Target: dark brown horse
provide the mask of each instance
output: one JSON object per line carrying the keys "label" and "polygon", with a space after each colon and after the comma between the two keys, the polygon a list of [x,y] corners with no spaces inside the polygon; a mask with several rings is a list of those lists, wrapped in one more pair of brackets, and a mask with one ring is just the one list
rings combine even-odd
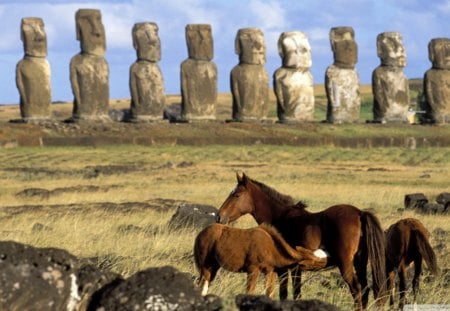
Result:
{"label": "dark brown horse", "polygon": [[213,281],[220,267],[233,272],[247,272],[247,293],[253,295],[258,277],[263,272],[266,276],[266,295],[272,298],[274,292],[276,271],[280,268],[297,265],[303,270],[317,270],[326,266],[327,259],[316,257],[312,251],[300,247],[296,250],[290,247],[274,227],[266,225],[261,225],[255,228],[247,229],[239,229],[220,224],[212,224],[201,231],[196,238],[194,246],[194,255],[196,266],[200,273],[199,284],[203,295],[207,294],[209,284]]}
{"label": "dark brown horse", "polygon": [[438,272],[438,268],[435,254],[428,240],[430,235],[428,231],[419,220],[412,218],[407,218],[401,220],[390,226],[386,232],[386,268],[388,276],[388,289],[390,292],[390,305],[394,305],[395,277],[396,271],[400,277],[399,286],[400,296],[399,309],[402,310],[405,303],[405,293],[407,288],[406,283],[406,275],[408,266],[413,262],[415,270],[412,282],[414,301],[415,302],[419,288],[420,276],[422,269],[422,261],[425,260],[428,268],[435,276]]}
{"label": "dark brown horse", "polygon": [[[361,210],[351,205],[336,205],[317,213],[311,213],[305,209],[306,205],[300,202],[293,206],[293,199],[276,191],[260,182],[251,179],[244,174],[240,177],[237,173],[237,185],[222,205],[218,212],[217,221],[224,224],[234,221],[243,215],[249,213],[254,217],[258,224],[267,223],[274,226],[291,246],[301,246],[311,250],[323,249],[330,255],[327,266],[337,266],[343,278],[348,285],[355,302],[357,309],[367,308],[369,291],[367,287],[367,265],[370,258],[373,281],[373,287],[375,298],[381,298],[384,294],[386,277],[385,268],[385,252],[384,233],[376,216],[369,212]],[[301,280],[301,275],[299,270],[294,268],[293,275],[294,298],[300,298]],[[280,299],[287,299],[287,278],[280,279]],[[378,303],[383,303],[385,299],[380,299]]]}

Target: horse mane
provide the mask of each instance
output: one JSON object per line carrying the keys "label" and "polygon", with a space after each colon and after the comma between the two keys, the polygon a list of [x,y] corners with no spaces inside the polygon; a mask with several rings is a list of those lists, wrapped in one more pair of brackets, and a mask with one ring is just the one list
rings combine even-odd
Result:
{"label": "horse mane", "polygon": [[262,192],[263,192],[270,197],[269,198],[273,199],[284,205],[286,205],[291,206],[295,204],[294,202],[295,202],[293,198],[291,196],[282,194],[271,187],[270,187],[263,183],[250,178],[249,179],[250,181],[258,186]]}
{"label": "horse mane", "polygon": [[308,206],[305,202],[301,201],[299,201],[291,207],[293,207],[293,208],[302,210],[308,207]]}

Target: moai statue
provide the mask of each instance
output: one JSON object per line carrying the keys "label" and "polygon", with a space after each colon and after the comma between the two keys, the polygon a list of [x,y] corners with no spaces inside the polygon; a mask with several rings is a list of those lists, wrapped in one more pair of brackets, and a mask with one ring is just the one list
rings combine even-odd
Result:
{"label": "moai statue", "polygon": [[51,102],[51,84],[50,77],[51,75],[50,66],[46,58],[47,54],[47,43],[43,20],[39,18],[30,17],[32,18],[23,18],[21,22],[21,36],[24,46],[24,58],[18,62],[16,70],[16,82],[20,95],[20,109],[22,120],[26,122],[40,121],[50,118]]}
{"label": "moai statue", "polygon": [[279,54],[282,59],[282,66],[276,70],[273,77],[274,83],[274,89],[277,100],[277,113],[280,122],[288,122],[311,121],[314,119],[314,100],[313,77],[309,69],[312,63],[311,58],[311,48],[306,34],[300,31],[294,31],[290,32],[283,32],[280,36],[278,42],[278,48]]}
{"label": "moai statue", "polygon": [[425,104],[423,108],[425,108],[425,114],[423,122],[429,122],[439,124],[446,123],[450,123],[450,38],[435,38],[430,41],[428,46],[429,54],[429,58],[432,63],[432,68],[426,71],[424,78],[424,88]]}
{"label": "moai statue", "polygon": [[181,67],[181,84],[182,106],[181,116],[183,120],[189,121],[196,120],[208,120],[215,119],[215,113],[217,98],[217,69],[216,64],[212,61],[213,57],[213,42],[211,26],[206,24],[190,24],[186,26],[186,39],[188,50],[188,59],[182,62]]}
{"label": "moai statue", "polygon": [[144,22],[135,24],[132,30],[133,45],[137,52],[137,61],[131,65],[130,70],[131,115],[131,120],[135,122],[145,122],[162,120],[165,103],[165,93],[163,76],[158,64],[161,58],[161,47],[157,24],[149,22]]}
{"label": "moai statue", "polygon": [[385,32],[377,35],[377,53],[382,63],[373,71],[372,78],[372,89],[374,101],[373,106],[373,117],[375,122],[385,123],[391,121],[407,121],[408,110],[410,105],[409,98],[409,85],[408,81],[402,69],[406,66],[406,55],[402,40],[401,34],[397,32]]}
{"label": "moai statue", "polygon": [[334,63],[327,68],[325,78],[325,85],[328,102],[327,111],[327,121],[331,123],[349,123],[359,121],[360,109],[359,77],[355,67],[357,60],[357,45],[354,36],[354,31],[352,27],[336,27],[331,29],[330,34],[330,41],[333,53]]}
{"label": "moai statue", "polygon": [[73,120],[87,120],[104,121],[109,120],[108,112],[109,106],[109,67],[107,62],[104,57],[106,49],[106,44],[105,31],[101,19],[101,11],[94,9],[79,9],[76,13],[76,30],[77,38],[80,42],[81,52],[72,58],[70,64],[70,75],[72,90],[74,97]]}
{"label": "moai statue", "polygon": [[264,36],[261,30],[257,28],[245,28],[239,29],[235,41],[235,51],[239,56],[239,64],[232,69],[231,74],[231,90],[233,98],[233,102],[232,117],[233,121],[238,121],[261,120],[267,117],[269,106],[269,77],[264,65],[266,61]]}

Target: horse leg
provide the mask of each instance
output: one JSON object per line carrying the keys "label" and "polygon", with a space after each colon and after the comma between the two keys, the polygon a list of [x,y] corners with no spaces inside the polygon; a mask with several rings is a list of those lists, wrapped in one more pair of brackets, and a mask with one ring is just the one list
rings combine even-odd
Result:
{"label": "horse leg", "polygon": [[413,295],[414,302],[415,304],[416,300],[419,288],[420,278],[421,273],[422,269],[422,258],[420,255],[414,262],[414,268],[415,268],[413,280],[412,279]]}
{"label": "horse leg", "polygon": [[206,267],[208,268],[204,267],[201,269],[201,274],[199,282],[199,286],[201,289],[201,293],[204,297],[207,294],[209,287],[210,284],[214,279],[219,269],[219,266],[213,265],[214,266]]}
{"label": "horse leg", "polygon": [[395,288],[395,271],[393,270],[389,271],[388,270],[387,286],[387,290],[389,294],[389,299],[390,297],[389,303],[392,310],[394,304]]}
{"label": "horse leg", "polygon": [[369,297],[369,289],[367,285],[367,270],[368,258],[367,253],[365,254],[361,253],[356,256],[355,257],[354,261],[354,265],[358,281],[362,290],[362,308],[365,309],[367,308]]}
{"label": "horse leg", "polygon": [[260,272],[260,270],[256,268],[252,268],[254,269],[249,269],[247,273],[247,294],[253,295],[255,291],[256,285]]}
{"label": "horse leg", "polygon": [[280,300],[286,300],[288,297],[288,273],[288,269],[282,268],[283,269],[278,269],[277,272],[279,283],[279,296]]}
{"label": "horse leg", "polygon": [[407,276],[406,269],[404,262],[402,262],[399,267],[399,271],[398,272],[400,280],[399,281],[399,288],[400,296],[399,309],[403,310],[403,309],[405,302],[405,297],[407,288],[406,284],[406,280]]}
{"label": "horse leg", "polygon": [[270,271],[266,273],[266,280],[265,284],[266,290],[266,295],[272,299],[274,298],[275,282],[275,278],[276,276],[274,271]]}
{"label": "horse leg", "polygon": [[346,263],[342,263],[339,267],[340,272],[344,280],[347,284],[354,300],[356,310],[362,310],[362,306],[361,287],[356,274],[354,273],[353,268],[351,261],[347,261]]}
{"label": "horse leg", "polygon": [[296,300],[302,299],[301,298],[301,284],[302,272],[300,268],[298,267],[296,267],[291,271],[292,275],[293,295],[293,299]]}

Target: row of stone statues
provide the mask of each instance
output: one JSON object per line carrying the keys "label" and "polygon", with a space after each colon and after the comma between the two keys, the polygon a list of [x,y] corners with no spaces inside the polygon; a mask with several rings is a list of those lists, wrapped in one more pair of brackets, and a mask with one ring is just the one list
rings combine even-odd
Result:
{"label": "row of stone statues", "polygon": [[[76,37],[80,42],[81,52],[73,57],[70,64],[70,79],[74,97],[73,120],[108,120],[109,96],[109,66],[105,59],[106,39],[100,11],[92,9],[81,9],[76,12]],[[304,122],[314,120],[314,102],[313,77],[310,71],[311,63],[311,48],[306,34],[300,31],[282,32],[279,38],[278,49],[283,65],[273,73],[273,88],[276,95],[279,122]],[[238,30],[235,42],[235,51],[239,56],[239,64],[232,69],[230,76],[232,99],[232,121],[264,120],[269,112],[269,76],[264,66],[266,61],[266,50],[263,32],[257,28],[244,28]],[[210,24],[191,24],[186,26],[186,39],[189,57],[181,65],[181,119],[186,121],[215,119],[215,108],[217,100],[217,67],[213,61],[213,39]],[[149,22],[135,24],[132,31],[133,45],[137,52],[137,60],[130,67],[131,121],[156,121],[162,119],[165,105],[164,79],[158,64],[161,58],[161,46],[157,24]],[[51,105],[50,66],[46,59],[47,53],[46,36],[42,18],[22,18],[21,37],[24,44],[25,56],[17,65],[16,79],[20,97],[21,117],[26,121],[49,119]],[[374,100],[373,109],[374,122],[404,121],[411,107],[408,82],[403,70],[406,64],[406,56],[401,35],[397,32],[385,32],[377,36],[377,49],[381,64],[373,71],[372,82]],[[327,121],[331,123],[358,122],[360,114],[359,76],[355,68],[357,61],[357,45],[352,27],[337,27],[330,30],[330,40],[335,62],[326,69],[325,85],[328,102],[327,111]],[[450,38],[431,39],[428,49],[432,67],[424,75],[424,98],[420,107],[425,113],[422,117],[423,122],[440,123],[450,123]]]}

